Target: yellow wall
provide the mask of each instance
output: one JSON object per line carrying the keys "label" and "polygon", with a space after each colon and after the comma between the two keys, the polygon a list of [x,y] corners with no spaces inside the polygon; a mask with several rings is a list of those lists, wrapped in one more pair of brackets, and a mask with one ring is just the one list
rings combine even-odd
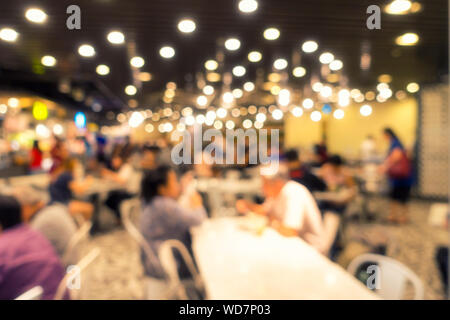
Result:
{"label": "yellow wall", "polygon": [[340,120],[334,119],[331,115],[325,116],[319,124],[312,122],[309,117],[309,113],[305,113],[301,118],[287,117],[285,124],[285,141],[287,147],[293,147],[310,148],[312,144],[320,142],[324,126],[321,122],[325,120],[325,127],[327,138],[327,146],[330,153],[338,153],[347,157],[357,157],[359,154],[360,146],[365,137],[370,134],[374,136],[379,151],[383,151],[387,146],[382,134],[383,127],[391,127],[397,134],[401,140],[408,149],[412,148],[416,139],[416,131],[417,125],[418,109],[416,100],[411,98],[400,101],[395,100],[391,102],[381,103],[369,103],[373,109],[372,114],[368,117],[364,117],[360,115],[359,110],[361,104],[348,106],[345,110],[345,118]]}
{"label": "yellow wall", "polygon": [[286,114],[284,126],[284,143],[286,147],[296,147],[308,148],[322,140],[322,123],[313,122],[309,117],[309,113],[305,112],[302,117],[298,118],[293,117],[291,114]]}

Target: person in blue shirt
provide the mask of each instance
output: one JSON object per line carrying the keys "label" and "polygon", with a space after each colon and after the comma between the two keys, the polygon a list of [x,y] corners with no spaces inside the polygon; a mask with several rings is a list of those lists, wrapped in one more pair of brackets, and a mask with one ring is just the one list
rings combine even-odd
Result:
{"label": "person in blue shirt", "polygon": [[407,204],[410,198],[410,193],[413,182],[413,178],[410,159],[409,161],[405,148],[397,136],[391,128],[384,128],[384,134],[389,143],[389,147],[387,156],[384,162],[380,167],[381,171],[387,174],[389,179],[390,189],[389,195],[390,201],[390,212],[388,216],[388,221],[394,223],[402,224],[408,222],[408,209]]}

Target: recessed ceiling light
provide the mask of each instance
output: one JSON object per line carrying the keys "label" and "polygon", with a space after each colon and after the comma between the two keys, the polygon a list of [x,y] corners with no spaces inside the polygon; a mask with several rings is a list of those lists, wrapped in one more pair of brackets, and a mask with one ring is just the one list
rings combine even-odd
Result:
{"label": "recessed ceiling light", "polygon": [[47,55],[42,57],[41,62],[44,66],[51,67],[55,66],[57,61],[56,60],[53,56]]}
{"label": "recessed ceiling light", "polygon": [[17,39],[18,38],[18,34],[14,29],[10,28],[4,28],[0,30],[0,39],[1,39],[8,42],[15,42]]}
{"label": "recessed ceiling light", "polygon": [[310,116],[311,120],[315,122],[317,122],[321,120],[322,116],[321,112],[319,111],[313,111]]}
{"label": "recessed ceiling light", "polygon": [[293,74],[294,76],[300,78],[298,77],[303,77],[306,73],[306,69],[302,67],[296,67],[295,69],[294,67]]}
{"label": "recessed ceiling light", "polygon": [[239,49],[241,44],[239,40],[235,38],[231,38],[225,41],[225,47],[226,49],[231,51],[235,51]]}
{"label": "recessed ceiling light", "polygon": [[217,69],[218,67],[218,63],[214,60],[209,60],[205,62],[205,68],[210,71],[213,71]]}
{"label": "recessed ceiling light", "polygon": [[255,88],[255,86],[253,82],[246,82],[244,85],[244,90],[248,92],[250,92],[254,90]]}
{"label": "recessed ceiling light", "polygon": [[151,73],[147,72],[140,72],[137,77],[140,81],[145,82],[151,81],[152,77]]}
{"label": "recessed ceiling light", "polygon": [[417,34],[413,33],[406,33],[402,35],[398,37],[397,37],[395,41],[397,45],[404,46],[410,46],[414,45],[418,42],[419,38],[419,37]]}
{"label": "recessed ceiling light", "polygon": [[130,63],[133,67],[140,68],[145,65],[145,61],[142,57],[138,56],[133,57],[130,61]]}
{"label": "recessed ceiling light", "polygon": [[125,40],[125,37],[123,33],[119,31],[112,31],[107,35],[107,39],[110,43],[115,44],[123,44]]}
{"label": "recessed ceiling light", "polygon": [[288,65],[288,64],[287,60],[283,59],[277,59],[274,63],[274,68],[278,70],[281,70],[285,69]]}
{"label": "recessed ceiling light", "polygon": [[235,75],[237,77],[241,77],[245,75],[246,71],[246,69],[242,66],[237,66],[235,67],[234,67],[232,71],[233,75]]}
{"label": "recessed ceiling light", "polygon": [[360,114],[365,117],[370,116],[372,113],[372,108],[371,106],[366,104],[367,105],[363,105],[360,109]]}
{"label": "recessed ceiling light", "polygon": [[406,88],[408,92],[413,93],[418,92],[420,88],[420,87],[417,83],[413,82],[411,83],[409,83]]}
{"label": "recessed ceiling light", "polygon": [[38,8],[31,8],[26,11],[25,16],[30,22],[37,23],[43,23],[45,22],[47,18],[47,14],[42,10]]}
{"label": "recessed ceiling light", "polygon": [[327,52],[320,54],[319,61],[323,64],[327,64],[331,63],[334,59],[334,55],[328,52]]}
{"label": "recessed ceiling light", "polygon": [[239,3],[239,10],[244,13],[250,13],[256,11],[258,7],[258,2],[255,0],[241,0]]}
{"label": "recessed ceiling light", "polygon": [[178,28],[180,32],[187,33],[191,33],[196,30],[196,25],[194,21],[190,19],[182,19],[178,24]]}
{"label": "recessed ceiling light", "polygon": [[208,85],[203,88],[203,93],[206,95],[212,95],[214,92],[214,88],[210,85]]}
{"label": "recessed ceiling light", "polygon": [[175,49],[169,46],[166,46],[161,48],[159,53],[163,58],[168,59],[173,58],[175,55]]}
{"label": "recessed ceiling light", "polygon": [[386,13],[396,15],[403,15],[408,13],[412,6],[411,2],[408,0],[395,0],[388,4],[385,8]]}
{"label": "recessed ceiling light", "polygon": [[107,65],[101,64],[102,65],[98,65],[96,69],[97,74],[104,76],[105,75],[109,74],[110,70],[110,69]]}
{"label": "recessed ceiling light", "polygon": [[93,57],[95,54],[95,48],[88,44],[84,44],[80,46],[78,50],[79,54],[84,57]]}
{"label": "recessed ceiling light", "polygon": [[390,83],[392,80],[392,76],[388,74],[383,74],[378,77],[378,81],[384,83]]}
{"label": "recessed ceiling light", "polygon": [[329,66],[331,70],[336,71],[342,69],[343,65],[342,61],[338,60],[335,60],[331,62]]}
{"label": "recessed ceiling light", "polygon": [[137,89],[136,87],[132,85],[128,85],[125,89],[125,92],[126,94],[132,96],[130,95],[135,95],[137,93]]}
{"label": "recessed ceiling light", "polygon": [[306,53],[310,53],[314,52],[318,49],[318,45],[317,42],[313,41],[309,40],[311,41],[308,41],[304,42],[302,46],[302,50]]}
{"label": "recessed ceiling light", "polygon": [[264,31],[263,35],[266,40],[274,40],[278,39],[280,35],[280,31],[278,29],[274,28],[269,28]]}
{"label": "recessed ceiling light", "polygon": [[250,62],[254,62],[255,63],[261,61],[262,57],[262,54],[260,52],[256,51],[253,51],[248,54],[248,59]]}

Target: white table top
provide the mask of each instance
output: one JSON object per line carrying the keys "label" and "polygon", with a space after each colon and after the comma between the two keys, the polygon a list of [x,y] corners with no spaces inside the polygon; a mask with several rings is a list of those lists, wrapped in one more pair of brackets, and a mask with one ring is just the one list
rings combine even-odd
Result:
{"label": "white table top", "polygon": [[268,228],[259,236],[255,233],[244,230],[241,226],[246,218],[221,218],[207,221],[200,226],[192,230],[194,254],[204,281],[209,299],[234,299],[238,300],[253,299],[259,300],[264,299],[290,300],[295,299],[378,299],[378,297],[342,268],[319,253],[300,238],[285,238],[272,229]]}

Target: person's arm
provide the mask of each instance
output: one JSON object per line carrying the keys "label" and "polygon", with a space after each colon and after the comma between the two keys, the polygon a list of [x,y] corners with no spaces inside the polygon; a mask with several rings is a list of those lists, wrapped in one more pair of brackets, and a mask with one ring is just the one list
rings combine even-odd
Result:
{"label": "person's arm", "polygon": [[239,214],[246,214],[250,212],[252,212],[260,215],[267,216],[268,214],[267,206],[259,204],[254,203],[247,200],[241,199],[236,202],[236,208]]}
{"label": "person's arm", "polygon": [[401,160],[403,151],[401,148],[395,148],[389,155],[385,160],[383,164],[380,167],[380,171],[385,173],[386,172],[387,172],[392,165]]}
{"label": "person's arm", "polygon": [[69,187],[72,192],[76,194],[82,194],[86,192],[91,186],[93,181],[92,178],[93,177],[87,177],[86,179],[82,180],[74,180],[72,179],[69,183]]}
{"label": "person's arm", "polygon": [[102,174],[104,177],[122,185],[126,185],[127,179],[131,174],[131,170],[132,170],[131,166],[127,165],[123,165],[125,166],[121,168],[119,172],[115,172],[105,168],[103,169]]}

